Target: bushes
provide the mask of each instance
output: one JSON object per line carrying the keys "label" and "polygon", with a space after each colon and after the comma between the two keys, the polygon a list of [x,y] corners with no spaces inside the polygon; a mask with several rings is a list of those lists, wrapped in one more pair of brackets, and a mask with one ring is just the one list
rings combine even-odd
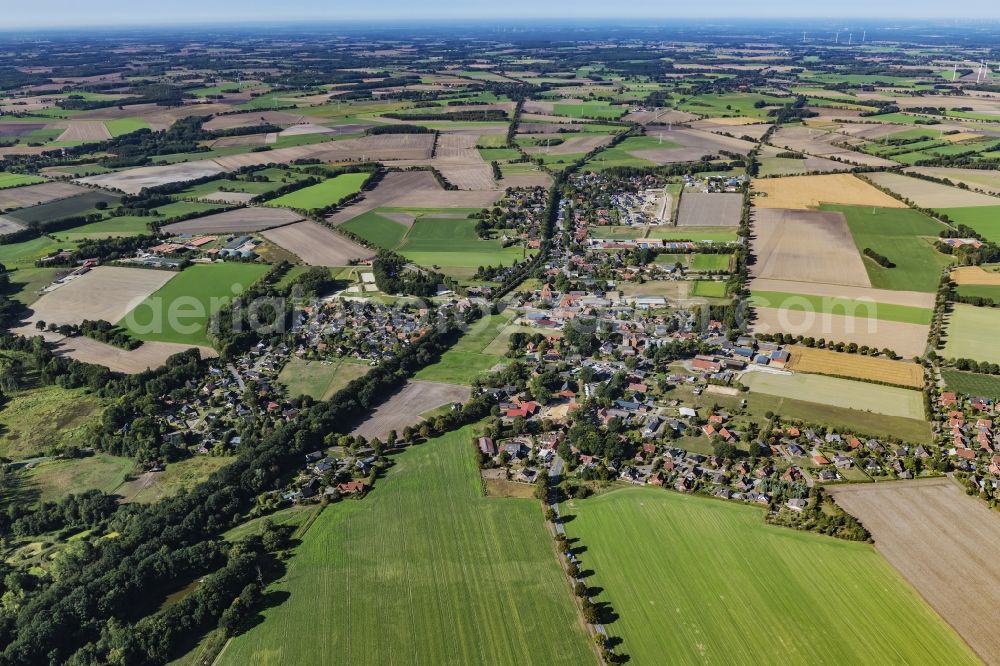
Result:
{"label": "bushes", "polygon": [[863,254],[871,259],[881,266],[889,269],[897,267],[893,262],[884,256],[878,253],[871,248],[866,247],[863,251]]}

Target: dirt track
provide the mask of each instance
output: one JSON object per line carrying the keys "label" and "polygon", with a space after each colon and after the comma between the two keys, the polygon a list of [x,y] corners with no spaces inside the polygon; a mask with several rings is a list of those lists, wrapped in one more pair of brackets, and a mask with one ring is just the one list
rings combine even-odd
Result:
{"label": "dirt track", "polygon": [[1000,548],[1000,517],[976,499],[966,497],[951,479],[926,480],[832,486],[829,491],[844,509],[858,518],[873,535],[876,549],[909,581],[924,598],[966,641],[987,664],[1000,664],[1000,643],[996,639],[997,610],[1000,606],[1000,558],[995,556]]}
{"label": "dirt track", "polygon": [[374,410],[368,418],[356,427],[352,434],[370,438],[377,437],[384,440],[391,430],[401,432],[403,428],[417,424],[422,420],[419,415],[450,402],[463,402],[470,398],[470,389],[464,386],[415,380],[410,380],[405,386],[388,400]]}

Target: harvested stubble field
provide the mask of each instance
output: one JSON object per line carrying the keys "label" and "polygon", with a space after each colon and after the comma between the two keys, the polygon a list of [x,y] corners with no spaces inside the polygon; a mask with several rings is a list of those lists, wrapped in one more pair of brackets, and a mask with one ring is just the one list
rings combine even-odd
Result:
{"label": "harvested stubble field", "polygon": [[[932,608],[944,618],[987,664],[1000,663],[1000,645],[995,639],[996,608],[1000,608],[1000,559],[990,556],[1000,548],[1000,517],[978,500],[965,496],[951,478],[886,483],[842,485],[830,489],[838,504],[861,521],[874,537],[875,547],[916,589]],[[960,652],[945,661],[951,662]]]}
{"label": "harvested stubble field", "polygon": [[346,266],[353,260],[364,259],[373,256],[374,251],[336,232],[330,230],[312,221],[307,220],[301,222],[264,231],[261,235],[270,241],[296,255],[305,263],[312,266]]}
{"label": "harvested stubble field", "polygon": [[7,210],[38,205],[87,193],[88,189],[74,184],[63,182],[47,182],[39,184],[0,190],[0,210]]}
{"label": "harvested stubble field", "polygon": [[950,274],[952,282],[958,285],[1000,285],[1000,271],[985,270],[980,266],[964,266],[953,268]]}
{"label": "harvested stubble field", "polygon": [[542,145],[528,147],[524,150],[530,154],[538,154],[540,153],[558,155],[587,153],[610,142],[612,137],[609,135],[585,135],[583,136],[571,136],[567,138],[561,143],[557,145],[549,147]]}
{"label": "harvested stubble field", "polygon": [[892,208],[905,208],[905,204],[882,192],[851,174],[824,174],[808,176],[795,176],[753,180],[751,185],[754,192],[763,193],[767,196],[754,196],[752,201],[755,208],[803,209],[814,209],[825,203]]}
{"label": "harvested stubble field", "polygon": [[913,167],[905,171],[918,173],[940,179],[947,179],[954,183],[962,183],[973,189],[980,189],[1000,195],[1000,174],[995,170],[989,170],[941,167]]}
{"label": "harvested stubble field", "polygon": [[775,396],[809,401],[827,405],[921,421],[925,420],[922,393],[911,389],[892,387],[814,374],[781,374],[759,371],[750,371],[742,375],[741,382],[753,391]]}
{"label": "harvested stubble field", "polygon": [[69,357],[81,362],[105,366],[113,371],[128,374],[136,374],[163,366],[169,357],[194,347],[198,349],[202,358],[217,358],[217,352],[209,346],[153,341],[146,341],[140,348],[130,351],[83,336],[74,338],[66,338],[56,344],[54,351],[56,355]]}
{"label": "harvested stubble field", "polygon": [[352,434],[362,436],[368,439],[377,438],[384,440],[393,429],[400,433],[404,427],[418,424],[421,420],[421,414],[446,404],[468,400],[472,392],[466,386],[413,379],[409,381],[386,401],[374,409],[366,419],[357,425]]}
{"label": "harvested stubble field", "polygon": [[33,314],[28,322],[32,324],[38,320],[59,324],[78,324],[85,319],[117,322],[136,306],[167,283],[178,274],[172,272],[134,268],[101,266],[46,293],[32,305]]}
{"label": "harvested stubble field", "polygon": [[887,348],[904,357],[922,356],[925,350],[930,326],[824,313],[804,313],[800,311],[758,307],[754,311],[755,318],[752,328],[754,333],[786,333],[847,343],[854,343],[880,349]]}
{"label": "harvested stubble field", "polygon": [[363,501],[344,501],[326,507],[303,537],[287,573],[276,585],[284,602],[264,611],[264,620],[226,646],[218,662],[222,666],[280,664],[492,664],[498,666],[595,663],[595,657],[579,620],[536,501],[482,496],[482,487],[472,448],[473,428],[467,427],[411,448],[395,457],[394,464]]}
{"label": "harvested stubble field", "polygon": [[867,178],[876,184],[914,202],[920,208],[955,208],[979,206],[1000,206],[1000,198],[928,181],[922,179],[891,172],[866,173]]}
{"label": "harvested stubble field", "polygon": [[303,219],[300,214],[283,208],[247,207],[165,225],[162,230],[169,234],[192,233],[224,233],[260,231],[298,222]]}
{"label": "harvested stubble field", "polygon": [[743,199],[743,195],[738,193],[712,193],[690,192],[682,195],[679,207],[677,226],[682,227],[694,226],[699,227],[721,226],[734,227],[739,225]]}
{"label": "harvested stubble field", "polygon": [[655,130],[649,130],[652,137],[662,136],[662,140],[682,147],[644,148],[630,151],[632,155],[660,165],[677,162],[696,161],[708,154],[718,154],[720,150],[745,155],[755,148],[756,144],[746,141],[716,134],[711,132],[691,129],[675,129],[661,133]]}
{"label": "harvested stubble field", "polygon": [[[751,246],[755,260],[749,272],[755,278],[761,278],[865,287],[871,286],[865,266],[844,216],[836,213],[770,208],[758,208],[753,213],[753,231]],[[784,179],[773,179],[765,182],[777,182]]]}
{"label": "harvested stubble field", "polygon": [[121,191],[130,194],[137,194],[144,188],[194,180],[213,175],[222,174],[227,170],[211,160],[200,160],[192,162],[168,165],[142,167],[81,178],[79,182]]}
{"label": "harvested stubble field", "polygon": [[915,363],[868,357],[860,354],[849,354],[797,345],[790,348],[791,357],[785,368],[798,372],[845,377],[888,383],[895,385],[913,388],[923,388],[924,378],[922,367]]}
{"label": "harvested stubble field", "polygon": [[844,142],[846,137],[838,132],[805,127],[785,126],[776,131],[769,141],[773,146],[797,152],[805,153],[821,157],[836,157],[852,163],[875,167],[884,167],[888,168],[899,166],[896,162],[864,153],[833,145],[836,142]]}
{"label": "harvested stubble field", "polygon": [[634,664],[717,664],[766,662],[770,664],[897,663],[974,664],[976,659],[958,637],[868,544],[855,543],[764,524],[763,510],[730,502],[648,488],[621,488],[584,500],[573,500],[563,505],[563,513],[574,517],[565,530],[583,546],[582,569],[595,571],[586,583],[602,590],[597,600],[608,602],[618,617],[607,629],[623,640],[618,652],[629,655]]}
{"label": "harvested stubble field", "polygon": [[377,208],[404,208],[409,209],[432,208],[473,208],[477,209],[490,206],[504,194],[499,190],[477,191],[464,191],[444,190],[437,182],[431,173],[425,170],[408,171],[387,173],[372,191],[365,193],[364,199],[326,218],[332,225],[339,225]]}
{"label": "harvested stubble field", "polygon": [[1000,327],[1000,309],[985,307],[979,307],[963,304],[954,304],[952,312],[946,316],[946,326],[945,345],[941,355],[954,359],[963,358],[1000,364],[1000,339],[996,334]]}
{"label": "harvested stubble field", "polygon": [[107,140],[113,137],[103,122],[99,121],[68,121],[70,122],[61,123],[54,125],[57,127],[65,127],[64,132],[58,137],[58,141],[69,141],[92,142]]}

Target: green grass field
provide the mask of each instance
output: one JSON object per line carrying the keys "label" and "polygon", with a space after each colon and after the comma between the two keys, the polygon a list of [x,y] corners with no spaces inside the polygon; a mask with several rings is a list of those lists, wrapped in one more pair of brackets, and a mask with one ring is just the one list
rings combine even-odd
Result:
{"label": "green grass field", "polygon": [[406,226],[382,216],[375,211],[369,211],[344,223],[341,227],[385,249],[392,249],[398,246],[408,231]]}
{"label": "green grass field", "polygon": [[146,483],[140,478],[126,483],[119,487],[116,492],[124,497],[125,502],[152,503],[190,489],[203,481],[213,472],[233,462],[234,457],[201,455],[168,464],[163,472],[156,475],[152,483]]}
{"label": "green grass field", "polygon": [[439,266],[446,274],[450,272],[459,277],[465,277],[479,266],[503,264],[510,265],[525,258],[528,254],[524,247],[516,245],[504,248],[499,240],[484,240],[479,238],[475,230],[476,221],[472,219],[457,219],[422,217],[417,219],[404,238],[397,251],[412,262],[425,266]]}
{"label": "green grass field", "polygon": [[972,397],[984,397],[996,400],[1000,398],[1000,377],[959,371],[952,369],[943,369],[942,374],[948,389]]}
{"label": "green grass field", "polygon": [[87,490],[96,489],[108,493],[114,492],[125,480],[135,463],[129,458],[100,454],[83,458],[49,461],[41,463],[29,470],[26,475],[30,491],[37,492],[39,500],[44,502],[58,500],[67,495],[80,493]]}
{"label": "green grass field", "polygon": [[758,372],[750,372],[743,375],[742,382],[753,391],[786,398],[803,399],[827,405],[918,420],[924,420],[922,394],[918,391],[818,375],[798,373],[791,375],[781,375]]}
{"label": "green grass field", "polygon": [[695,281],[691,292],[693,296],[711,298],[726,298],[726,283],[719,281]]}
{"label": "green grass field", "polygon": [[0,245],[0,263],[9,268],[22,266],[27,267],[33,267],[36,260],[62,249],[73,249],[77,246],[72,243],[61,243],[44,236],[19,243],[4,245]]}
{"label": "green grass field", "polygon": [[782,98],[770,95],[751,93],[731,93],[727,94],[702,94],[688,99],[677,107],[681,110],[713,117],[734,117],[743,116],[763,119],[767,118],[768,108],[755,108],[754,104],[760,100],[768,104],[782,104],[793,101],[789,98]]}
{"label": "green grass field", "polygon": [[44,386],[10,394],[6,403],[0,409],[0,456],[15,459],[29,458],[45,454],[69,445],[78,444],[78,435],[81,429],[96,421],[102,410],[102,404],[98,398],[82,389],[66,389],[56,386]]}
{"label": "green grass field", "polygon": [[895,209],[823,204],[821,210],[843,212],[859,252],[869,247],[896,264],[895,268],[885,268],[865,257],[864,262],[873,287],[895,290],[933,292],[937,290],[942,269],[950,263],[952,259],[934,250],[933,243],[945,226],[912,209]]}
{"label": "green grass field", "polygon": [[731,254],[692,254],[690,257],[690,270],[706,272],[710,271],[719,272],[727,272],[730,268]]}
{"label": "green grass field", "polygon": [[537,501],[483,497],[472,449],[473,428],[466,427],[404,452],[371,493],[361,501],[349,500],[327,507],[309,529],[289,563],[288,573],[274,586],[289,597],[263,613],[265,620],[230,643],[217,662],[220,666],[258,664],[510,664],[591,664],[595,660],[574,608],[567,582],[562,577]]}
{"label": "green grass field", "polygon": [[619,652],[629,655],[633,664],[741,664],[922,663],[973,664],[979,662],[960,638],[879,555],[871,545],[841,541],[820,535],[765,525],[762,510],[723,501],[647,488],[626,488],[564,505],[564,513],[575,516],[565,529],[587,549],[581,556],[583,569],[596,572],[586,583],[602,590],[597,599],[609,603],[620,618],[607,626],[610,633],[623,639]]}
{"label": "green grass field", "polygon": [[945,347],[940,354],[947,358],[964,358],[993,363],[1000,363],[1000,338],[996,335],[1000,327],[1000,309],[959,304],[955,304],[952,312],[947,316],[946,337]]}
{"label": "green grass field", "polygon": [[10,295],[13,299],[26,305],[30,305],[41,296],[40,291],[52,283],[58,273],[67,269],[51,268],[22,267],[8,273],[10,283],[17,290]]}
{"label": "green grass field", "polygon": [[680,148],[680,144],[665,139],[661,139],[657,136],[640,136],[626,138],[618,144],[601,151],[585,164],[585,169],[600,170],[622,166],[654,166],[653,162],[632,154],[630,151],[645,149],[655,149]]}
{"label": "green grass field", "polygon": [[46,182],[46,179],[34,175],[20,174],[0,171],[0,189],[5,189],[27,185],[36,184]]}
{"label": "green grass field", "polygon": [[970,227],[986,239],[995,243],[1000,242],[1000,206],[976,206],[974,207],[936,209],[941,213],[946,214],[953,223],[960,224]]}
{"label": "green grass field", "polygon": [[488,162],[493,161],[503,161],[520,159],[521,155],[518,150],[511,148],[480,148],[479,151],[483,159]]}
{"label": "green grass field", "polygon": [[139,305],[118,324],[127,328],[137,339],[198,345],[210,345],[206,329],[210,317],[232,298],[235,288],[240,293],[263,276],[269,270],[269,266],[261,264],[225,263],[221,264],[198,264],[185,269]]}
{"label": "green grass field", "polygon": [[54,237],[61,241],[77,242],[86,239],[94,239],[140,235],[149,232],[149,224],[155,218],[134,216],[125,216],[121,217],[114,217],[67,230],[53,233]]}
{"label": "green grass field", "polygon": [[1000,303],[1000,285],[956,285],[956,291],[960,296],[986,298]]}
{"label": "green grass field", "polygon": [[792,311],[802,311],[849,316],[917,324],[930,325],[933,313],[931,309],[863,301],[853,299],[763,291],[753,291],[750,304],[759,307],[778,307]]}
{"label": "green grass field", "polygon": [[[486,351],[497,338],[501,337],[507,328],[511,316],[507,313],[484,317],[473,323],[469,330],[449,349],[443,354],[438,362],[423,368],[416,373],[415,378],[423,380],[459,384],[470,384],[476,376],[503,362],[506,351],[506,342],[502,351],[497,351],[494,344],[490,352]],[[509,333],[505,338],[509,340]]]}
{"label": "green grass field", "polygon": [[605,120],[612,120],[617,119],[625,113],[627,107],[621,106],[613,106],[605,102],[584,102],[580,103],[555,103],[553,106],[553,114],[575,118],[593,118]]}
{"label": "green grass field", "polygon": [[359,192],[370,176],[367,172],[342,174],[318,184],[307,187],[284,195],[268,202],[268,206],[278,206],[306,210],[313,210],[327,207],[346,197]]}
{"label": "green grass field", "polygon": [[132,118],[124,118],[108,120],[104,122],[105,125],[112,137],[116,137],[143,129],[150,129],[149,125],[144,119],[137,117]]}
{"label": "green grass field", "polygon": [[281,371],[277,380],[286,386],[288,397],[307,395],[317,400],[326,400],[351,381],[367,374],[370,368],[367,363],[346,358],[342,359],[335,359],[328,363],[317,361],[308,361],[293,357]]}

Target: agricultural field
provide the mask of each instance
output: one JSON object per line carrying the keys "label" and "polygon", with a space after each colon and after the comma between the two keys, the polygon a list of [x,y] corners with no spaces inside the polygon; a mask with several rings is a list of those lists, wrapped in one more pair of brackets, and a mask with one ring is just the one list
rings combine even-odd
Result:
{"label": "agricultural field", "polygon": [[1000,175],[994,170],[970,169],[942,167],[915,167],[907,170],[940,179],[947,179],[956,184],[961,183],[973,189],[980,189],[990,193],[1000,194]]}
{"label": "agricultural field", "polygon": [[822,210],[843,213],[859,252],[868,247],[895,263],[895,268],[885,268],[866,257],[864,264],[873,287],[894,290],[933,292],[937,290],[941,273],[952,261],[949,256],[939,253],[933,245],[943,227],[940,223],[914,210],[906,209],[871,208],[867,206],[844,206],[824,205]]}
{"label": "agricultural field", "polygon": [[19,243],[0,245],[0,263],[10,269],[24,267],[34,267],[35,261],[56,251],[75,248],[75,243],[60,243],[46,236],[42,236],[37,238]]}
{"label": "agricultural field", "polygon": [[662,663],[664,654],[677,664],[768,662],[776,664],[821,663],[845,661],[976,663],[976,659],[959,637],[868,544],[847,542],[764,524],[760,508],[648,488],[626,488],[563,504],[563,513],[574,516],[565,529],[584,548],[581,568],[595,571],[586,583],[601,590],[599,600],[608,602],[618,618],[607,629],[623,640],[619,650],[638,664]]}
{"label": "agricultural field", "polygon": [[713,194],[697,192],[689,192],[682,195],[678,211],[677,226],[682,227],[707,227],[716,226],[735,227],[739,225],[743,202],[743,195],[736,193],[727,193]]}
{"label": "agricultural field", "polygon": [[78,445],[80,433],[99,419],[103,407],[100,400],[83,389],[66,389],[56,386],[45,386],[12,393],[0,410],[0,456],[16,460],[45,455],[71,445]]}
{"label": "agricultural field", "polygon": [[930,308],[922,308],[896,304],[879,303],[869,299],[854,299],[838,297],[759,291],[752,291],[750,302],[752,306],[779,308],[785,310],[838,315],[925,325],[931,324],[933,312]]}
{"label": "agricultural field", "polygon": [[255,232],[291,224],[304,219],[299,213],[283,208],[250,207],[241,208],[182,221],[162,226],[163,231],[169,234],[185,234]]}
{"label": "agricultural field", "polygon": [[343,228],[377,246],[388,249],[397,248],[409,229],[406,225],[388,218],[376,211],[370,211],[340,225]]}
{"label": "agricultural field", "polygon": [[62,242],[78,242],[82,240],[132,236],[148,233],[151,218],[145,217],[114,217],[73,228],[69,230],[56,232],[51,235]]}
{"label": "agricultural field", "polygon": [[954,208],[938,208],[937,213],[946,215],[952,224],[961,224],[971,228],[988,241],[995,243],[1000,242],[1000,199],[997,199],[997,205]]}
{"label": "agricultural field", "polygon": [[345,358],[329,362],[309,361],[293,357],[282,370],[278,378],[281,383],[285,385],[289,396],[307,395],[316,400],[327,400],[351,381],[366,375],[370,368],[367,363]]}
{"label": "agricultural field", "polygon": [[827,174],[810,176],[794,176],[778,178],[756,179],[752,181],[752,191],[759,194],[751,199],[755,208],[773,208],[806,210],[817,208],[823,203],[832,204],[866,206],[875,206],[885,208],[905,208],[904,204],[877,189],[851,174]]}
{"label": "agricultural field", "polygon": [[758,108],[755,104],[761,102],[767,105],[780,105],[788,102],[788,98],[784,98],[770,95],[751,93],[731,93],[727,94],[705,94],[695,96],[687,100],[678,107],[680,110],[712,117],[746,117],[758,119],[767,119],[767,107]]}
{"label": "agricultural field", "polygon": [[[265,620],[227,645],[218,662],[222,666],[233,664],[311,663],[316,664],[464,663],[519,664],[585,664],[595,660],[573,604],[570,588],[561,576],[538,503],[532,500],[483,497],[471,445],[474,429],[466,427],[404,452],[372,492],[361,502],[347,501],[328,506],[308,530],[277,589],[287,600],[263,612]],[[364,590],[379,592],[363,595],[365,603],[353,603]]]}
{"label": "agricultural field", "polygon": [[790,358],[785,368],[797,372],[810,373],[878,382],[911,388],[923,388],[925,381],[922,367],[915,363],[878,358],[857,354],[844,353],[797,345],[789,348]]}
{"label": "agricultural field", "polygon": [[367,439],[378,438],[384,440],[392,430],[400,432],[407,426],[413,426],[420,422],[423,414],[443,406],[468,400],[471,394],[469,387],[451,383],[447,383],[425,380],[418,377],[410,380],[401,388],[375,409],[355,427],[352,434],[362,436]]}
{"label": "agricultural field", "polygon": [[358,193],[370,177],[369,173],[350,173],[336,176],[316,185],[297,190],[266,202],[270,206],[287,207],[303,210],[315,210],[328,207],[347,197]]}
{"label": "agricultural field", "polygon": [[88,189],[74,184],[62,182],[43,182],[39,184],[0,189],[0,210],[7,210],[34,206],[88,193]]}
{"label": "agricultural field", "polygon": [[952,312],[946,316],[945,345],[941,355],[947,358],[957,359],[963,358],[1000,364],[1000,339],[997,338],[996,331],[1000,329],[1000,309],[984,307],[976,307],[964,304],[954,304]]}
{"label": "agricultural field", "polygon": [[968,297],[977,297],[991,300],[995,302],[1000,302],[1000,284],[994,285],[960,284],[956,286],[955,290],[959,296]]}
{"label": "agricultural field", "polygon": [[[108,319],[127,328],[139,340],[210,346],[207,328],[209,318],[235,295],[240,293],[264,275],[270,267],[258,264],[226,263],[209,265],[201,264],[189,267],[118,318]],[[145,271],[134,269],[143,272],[159,273],[159,271]]]}
{"label": "agricultural field", "polygon": [[190,489],[203,481],[213,472],[233,462],[234,457],[202,455],[169,463],[164,471],[142,473],[118,487],[116,493],[123,497],[123,501],[144,504],[152,503]]}
{"label": "agricultural field", "polygon": [[36,495],[39,502],[56,501],[70,494],[75,494],[94,489],[107,493],[113,493],[125,482],[134,465],[133,461],[127,458],[103,454],[98,454],[87,457],[64,460],[55,460],[43,462],[32,466],[25,475],[26,492]]}
{"label": "agricultural field", "polygon": [[309,266],[346,266],[354,260],[363,259],[374,256],[373,251],[343,235],[310,220],[266,230],[261,234],[264,238],[292,253]]}
{"label": "agricultural field", "polygon": [[876,184],[914,202],[916,206],[923,208],[951,208],[995,206],[1000,204],[998,198],[897,173],[882,172],[866,174],[867,178]]}
{"label": "agricultural field", "polygon": [[24,174],[5,172],[0,172],[0,190],[47,182],[44,178],[28,174]]}
{"label": "agricultural field", "polygon": [[1000,400],[1000,377],[989,375],[984,375],[960,371],[952,369],[942,369],[942,376],[948,389],[972,397],[983,397],[995,400]]}
{"label": "agricultural field", "polygon": [[605,102],[585,102],[581,103],[554,103],[552,112],[556,115],[565,116],[573,118],[585,118],[605,120],[615,120],[622,116],[626,111],[626,107],[622,106],[613,106]]}
{"label": "agricultural field", "polygon": [[6,213],[4,217],[26,225],[36,223],[44,229],[49,223],[63,219],[97,212],[96,205],[101,204],[106,204],[111,207],[118,203],[119,196],[95,190],[86,193],[33,206]]}
{"label": "agricultural field", "polygon": [[960,287],[967,286],[1000,286],[1000,272],[997,265],[983,265],[981,266],[959,266],[952,269],[950,273],[950,277],[953,282]]}
{"label": "agricultural field", "polygon": [[[951,478],[872,484],[854,484],[835,487],[831,491],[838,504],[861,521],[874,537],[876,550],[915,588],[920,595],[969,645],[986,664],[1000,662],[1000,649],[993,637],[991,617],[1000,600],[1000,566],[995,558],[983,558],[981,554],[992,552],[1000,545],[1000,522],[986,504],[966,496]],[[945,659],[949,664],[967,652],[954,646],[954,654]]]}
{"label": "agricultural field", "polygon": [[423,368],[414,375],[417,379],[466,385],[471,384],[478,374],[486,372],[498,364],[505,362],[506,346],[502,352],[487,353],[486,349],[490,347],[493,341],[499,337],[508,326],[510,315],[501,313],[482,318],[473,323],[468,331],[449,349],[442,355],[438,362]]}
{"label": "agricultural field", "polygon": [[740,381],[752,391],[791,399],[806,399],[813,402],[861,411],[869,411],[879,414],[917,420],[925,420],[922,396],[919,391],[873,384],[826,376],[806,374],[778,374],[756,371],[744,373]]}

